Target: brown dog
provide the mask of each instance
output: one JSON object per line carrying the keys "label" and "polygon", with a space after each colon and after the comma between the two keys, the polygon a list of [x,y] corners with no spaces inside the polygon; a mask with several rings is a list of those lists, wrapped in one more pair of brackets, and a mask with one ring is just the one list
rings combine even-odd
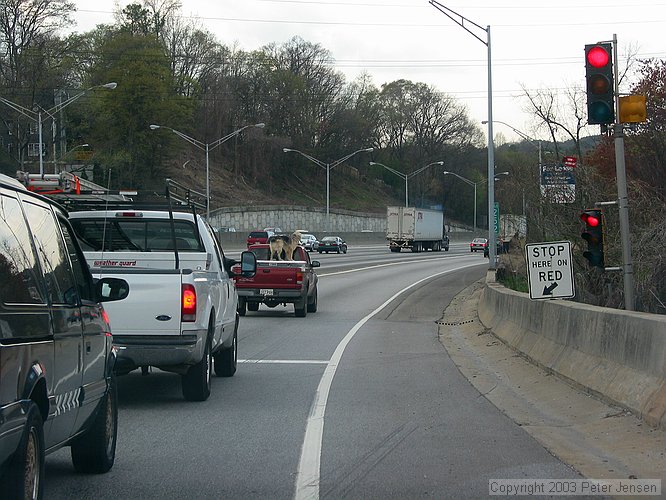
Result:
{"label": "brown dog", "polygon": [[293,260],[293,253],[299,244],[301,237],[301,233],[297,231],[290,236],[285,234],[274,235],[268,238],[268,242],[270,246],[270,255],[269,260]]}

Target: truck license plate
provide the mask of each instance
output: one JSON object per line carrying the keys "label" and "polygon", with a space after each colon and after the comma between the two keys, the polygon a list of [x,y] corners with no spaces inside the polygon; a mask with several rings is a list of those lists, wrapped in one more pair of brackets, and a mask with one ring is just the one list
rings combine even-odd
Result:
{"label": "truck license plate", "polygon": [[260,289],[260,293],[261,295],[272,296],[273,294],[273,289]]}

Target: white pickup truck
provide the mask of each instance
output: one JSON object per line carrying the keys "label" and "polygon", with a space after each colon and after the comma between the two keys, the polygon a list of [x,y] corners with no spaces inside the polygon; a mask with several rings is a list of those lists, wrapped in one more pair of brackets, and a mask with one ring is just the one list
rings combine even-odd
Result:
{"label": "white pickup truck", "polygon": [[237,361],[238,299],[231,266],[241,263],[240,275],[251,277],[256,271],[256,257],[250,252],[243,252],[240,262],[226,258],[213,230],[201,216],[183,209],[151,210],[123,207],[114,210],[70,211],[69,216],[94,277],[119,277],[130,283],[130,293],[125,301],[110,304],[106,308],[113,330],[113,338],[118,354],[115,372],[122,375],[140,367],[145,374],[150,366],[181,375],[183,397],[188,400],[205,401],[210,395],[213,360],[216,375],[226,377],[235,375]]}

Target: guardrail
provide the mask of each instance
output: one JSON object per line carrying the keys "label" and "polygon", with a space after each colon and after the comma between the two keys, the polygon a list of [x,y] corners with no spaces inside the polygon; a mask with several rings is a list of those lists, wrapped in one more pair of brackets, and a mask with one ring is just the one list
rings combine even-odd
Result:
{"label": "guardrail", "polygon": [[666,430],[666,316],[598,307],[564,300],[532,301],[527,294],[510,290],[495,282],[494,273],[489,270],[486,286],[479,301],[479,318],[498,338],[544,369],[555,373],[577,386],[600,398],[628,409],[652,426]]}

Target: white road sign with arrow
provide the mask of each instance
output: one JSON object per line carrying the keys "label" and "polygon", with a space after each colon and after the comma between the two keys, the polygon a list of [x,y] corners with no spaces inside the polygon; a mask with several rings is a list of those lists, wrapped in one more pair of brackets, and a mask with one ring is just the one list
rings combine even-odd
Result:
{"label": "white road sign with arrow", "polygon": [[573,271],[571,252],[571,243],[566,241],[528,244],[525,249],[528,269],[528,279],[531,299],[571,298],[575,295]]}

